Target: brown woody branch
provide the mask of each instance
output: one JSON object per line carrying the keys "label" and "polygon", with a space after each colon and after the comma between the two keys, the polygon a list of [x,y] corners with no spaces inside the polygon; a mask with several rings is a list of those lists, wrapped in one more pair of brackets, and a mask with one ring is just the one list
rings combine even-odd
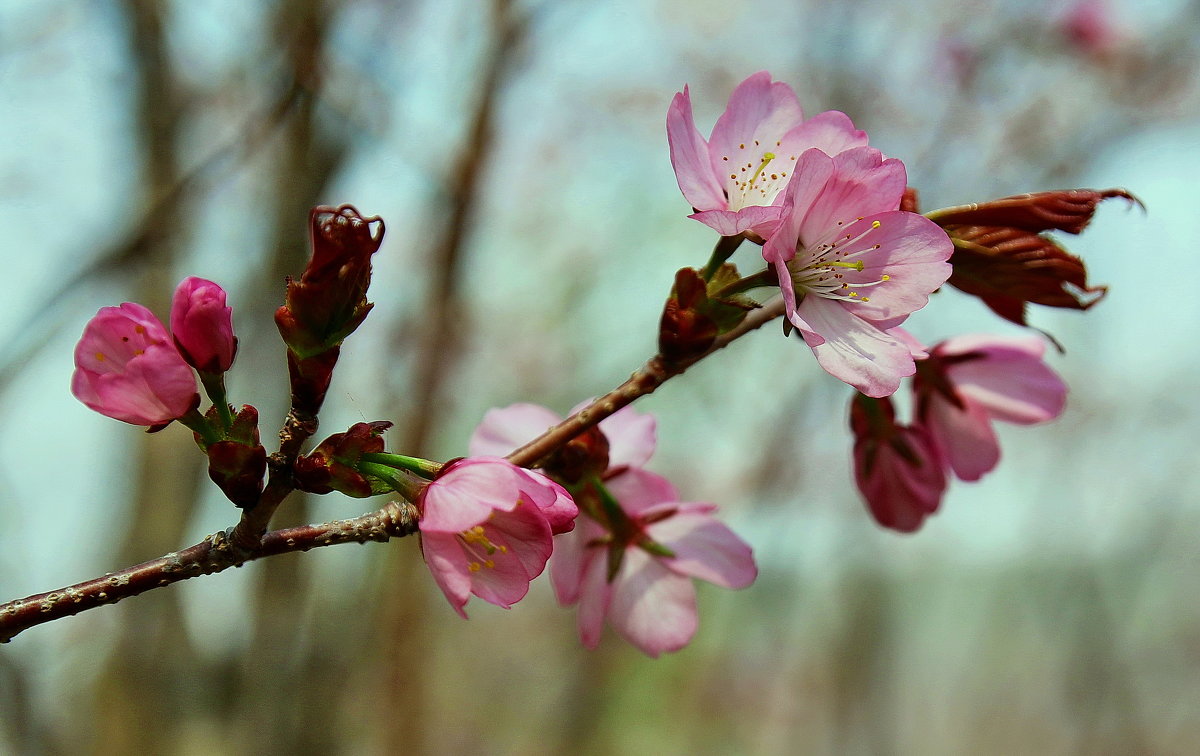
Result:
{"label": "brown woody branch", "polygon": [[[281,433],[281,451],[272,457],[272,475],[258,505],[246,513],[236,527],[209,536],[193,546],[106,575],[52,591],[0,604],[0,643],[5,643],[26,629],[197,576],[223,571],[264,557],[350,542],[386,541],[418,532],[416,506],[405,502],[390,502],[379,510],[351,519],[276,530],[257,537],[262,515],[273,510],[293,490],[290,468],[283,470],[285,459],[294,461],[303,442],[316,431],[315,418],[301,418],[292,413]],[[622,384],[508,456],[514,464],[531,467],[564,444],[638,398],[653,392],[666,381],[685,372],[687,368],[782,314],[781,298],[749,313],[740,325],[719,337],[708,351],[690,360],[671,363],[657,354]]]}
{"label": "brown woody branch", "polygon": [[296,527],[272,531],[263,536],[259,548],[249,552],[233,543],[228,531],[211,535],[195,545],[125,569],[50,592],[37,594],[0,605],[0,642],[7,642],[25,629],[107,604],[114,604],[123,599],[200,575],[212,574],[264,557],[350,542],[386,541],[415,533],[417,529],[416,511],[412,504],[390,502],[379,510],[351,519]]}

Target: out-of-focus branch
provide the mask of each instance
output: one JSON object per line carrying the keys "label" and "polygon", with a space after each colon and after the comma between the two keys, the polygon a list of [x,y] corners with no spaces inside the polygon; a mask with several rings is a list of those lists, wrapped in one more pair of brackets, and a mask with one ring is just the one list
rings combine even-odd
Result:
{"label": "out-of-focus branch", "polygon": [[120,600],[197,576],[219,572],[260,558],[344,543],[382,542],[416,533],[416,510],[411,504],[390,502],[382,508],[356,518],[277,530],[266,534],[257,550],[249,553],[233,544],[227,531],[211,535],[195,545],[122,570],[53,591],[34,595],[0,605],[0,642],[7,642],[26,629],[103,605],[116,603]]}
{"label": "out-of-focus branch", "polygon": [[490,49],[478,66],[482,74],[477,102],[465,140],[470,149],[456,150],[456,159],[448,174],[445,204],[448,208],[444,229],[425,266],[432,274],[427,290],[415,363],[416,373],[411,382],[414,413],[403,434],[402,446],[417,453],[423,452],[435,415],[444,375],[449,373],[455,358],[461,312],[459,301],[460,271],[463,251],[472,223],[480,184],[495,141],[494,121],[497,102],[510,68],[513,55],[520,45],[526,24],[512,10],[510,0],[494,0],[492,11],[492,23],[496,31]]}

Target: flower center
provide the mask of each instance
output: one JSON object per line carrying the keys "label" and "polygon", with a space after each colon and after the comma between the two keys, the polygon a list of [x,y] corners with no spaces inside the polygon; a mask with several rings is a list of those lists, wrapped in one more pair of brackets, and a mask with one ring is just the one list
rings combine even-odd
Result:
{"label": "flower center", "polygon": [[[889,281],[891,277],[885,273],[876,280],[846,280],[850,271],[861,272],[867,267],[863,258],[882,247],[879,243],[869,244],[870,236],[883,225],[878,219],[860,226],[861,216],[846,227],[847,231],[830,242],[824,242],[812,248],[806,248],[787,264],[797,289],[825,298],[846,301],[870,302],[870,297],[861,295],[860,290],[880,285]],[[839,221],[837,226],[845,226],[845,222]]]}
{"label": "flower center", "polygon": [[495,562],[492,557],[497,553],[505,554],[509,551],[506,546],[494,543],[488,538],[482,525],[478,525],[458,535],[464,551],[471,559],[467,566],[471,572],[477,572],[483,569],[491,569],[495,567]]}
{"label": "flower center", "polygon": [[[777,162],[771,171],[767,168],[781,158],[773,151],[759,151],[761,147],[759,140],[755,140],[750,144],[739,144],[736,156],[723,156],[722,161],[730,164],[726,189],[730,210],[736,211],[748,206],[769,206],[788,182],[789,170],[782,170]],[[776,140],[774,148],[781,147],[781,142]],[[788,156],[793,163],[797,156]]]}

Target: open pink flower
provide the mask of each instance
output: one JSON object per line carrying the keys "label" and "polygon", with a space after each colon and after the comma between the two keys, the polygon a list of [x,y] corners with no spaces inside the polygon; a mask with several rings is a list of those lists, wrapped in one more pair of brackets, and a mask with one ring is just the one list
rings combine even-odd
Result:
{"label": "open pink flower", "polygon": [[[588,503],[573,532],[558,537],[550,574],[560,604],[579,604],[578,623],[582,643],[591,648],[598,644],[606,617],[621,636],[650,656],[680,649],[690,641],[697,628],[694,577],[728,588],[741,588],[752,583],[758,573],[749,546],[713,516],[717,506],[705,503],[681,503],[674,487],[664,478],[641,468],[653,455],[656,439],[654,417],[625,407],[597,425],[608,441],[608,469],[602,474],[603,486],[612,500],[604,505],[590,482],[579,486]],[[533,404],[519,404],[489,411],[471,438],[470,453],[505,454],[563,419],[550,410]]]}
{"label": "open pink flower", "polygon": [[530,581],[542,572],[552,551],[552,533],[567,531],[577,512],[568,494],[558,484],[532,475],[500,458],[472,457],[451,464],[423,490],[417,501],[423,556],[435,580],[455,610],[465,618],[465,606],[471,594],[506,609],[526,595]]}
{"label": "open pink flower", "polygon": [[902,532],[914,532],[920,527],[926,517],[936,512],[947,484],[943,461],[926,429],[922,426],[904,426],[896,423],[892,403],[888,398],[874,399],[857,394],[851,405],[850,423],[855,439],[853,454],[855,481],[876,521],[882,526]]}
{"label": "open pink flower", "polygon": [[921,215],[897,210],[907,182],[903,164],[869,147],[857,147],[831,157],[816,148],[802,153],[795,169],[798,178],[790,182],[783,198],[784,218],[765,243],[762,256],[776,268],[788,318],[813,351],[823,369],[871,397],[892,395],[903,377],[916,371],[908,345],[890,331],[928,302],[928,296],[950,276],[952,245],[944,230]]}
{"label": "open pink flower", "polygon": [[984,335],[969,335],[948,339],[930,349],[930,358],[921,362],[915,386],[918,422],[926,426],[939,453],[957,476],[964,481],[974,481],[995,467],[1000,457],[1000,447],[990,422],[997,420],[1018,424],[1034,424],[1048,421],[1060,415],[1065,406],[1067,386],[1042,360],[1046,345],[1037,337],[1004,337]]}
{"label": "open pink flower", "polygon": [[174,293],[170,318],[171,330],[180,353],[189,364],[202,372],[213,373],[225,373],[230,367],[236,354],[237,340],[233,332],[231,308],[226,305],[226,292],[216,283],[197,277],[188,277],[181,282]]}
{"label": "open pink flower", "polygon": [[652,657],[684,648],[694,635],[698,622],[693,577],[735,590],[750,585],[758,575],[750,547],[712,515],[718,507],[707,503],[682,503],[668,480],[639,468],[629,468],[603,484],[620,506],[618,522],[603,523],[584,517],[575,531],[560,538],[551,567],[552,582],[561,605],[578,604],[577,626],[584,645],[593,649],[599,642],[605,620],[627,641]]}
{"label": "open pink flower", "polygon": [[764,237],[783,215],[779,203],[783,190],[796,172],[796,162],[803,151],[814,147],[829,155],[867,144],[866,132],[855,129],[848,116],[838,111],[826,111],[806,121],[794,91],[784,83],[772,82],[770,74],[764,71],[751,75],[733,90],[726,109],[714,126],[710,139],[704,140],[694,123],[688,87],[675,95],[667,114],[667,130],[672,162],[682,194],[698,212],[690,216],[728,237],[749,231]]}
{"label": "open pink flower", "polygon": [[75,369],[72,379],[71,392],[88,407],[106,416],[136,425],[159,425],[177,419],[196,406],[198,399],[195,376],[176,348],[164,325],[144,306],[134,303],[125,303],[117,307],[104,307],[88,323],[74,353]]}

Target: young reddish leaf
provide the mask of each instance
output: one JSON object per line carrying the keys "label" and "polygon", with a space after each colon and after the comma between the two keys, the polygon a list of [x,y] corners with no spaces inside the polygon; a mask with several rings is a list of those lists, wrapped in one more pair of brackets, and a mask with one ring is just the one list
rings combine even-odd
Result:
{"label": "young reddish leaf", "polygon": [[1124,189],[1114,188],[1104,190],[1076,189],[1024,194],[981,203],[976,203],[937,210],[927,214],[928,218],[945,227],[954,225],[981,226],[1002,226],[1033,232],[1057,230],[1078,234],[1088,225],[1099,203],[1108,198],[1121,197],[1142,207],[1141,201]]}

